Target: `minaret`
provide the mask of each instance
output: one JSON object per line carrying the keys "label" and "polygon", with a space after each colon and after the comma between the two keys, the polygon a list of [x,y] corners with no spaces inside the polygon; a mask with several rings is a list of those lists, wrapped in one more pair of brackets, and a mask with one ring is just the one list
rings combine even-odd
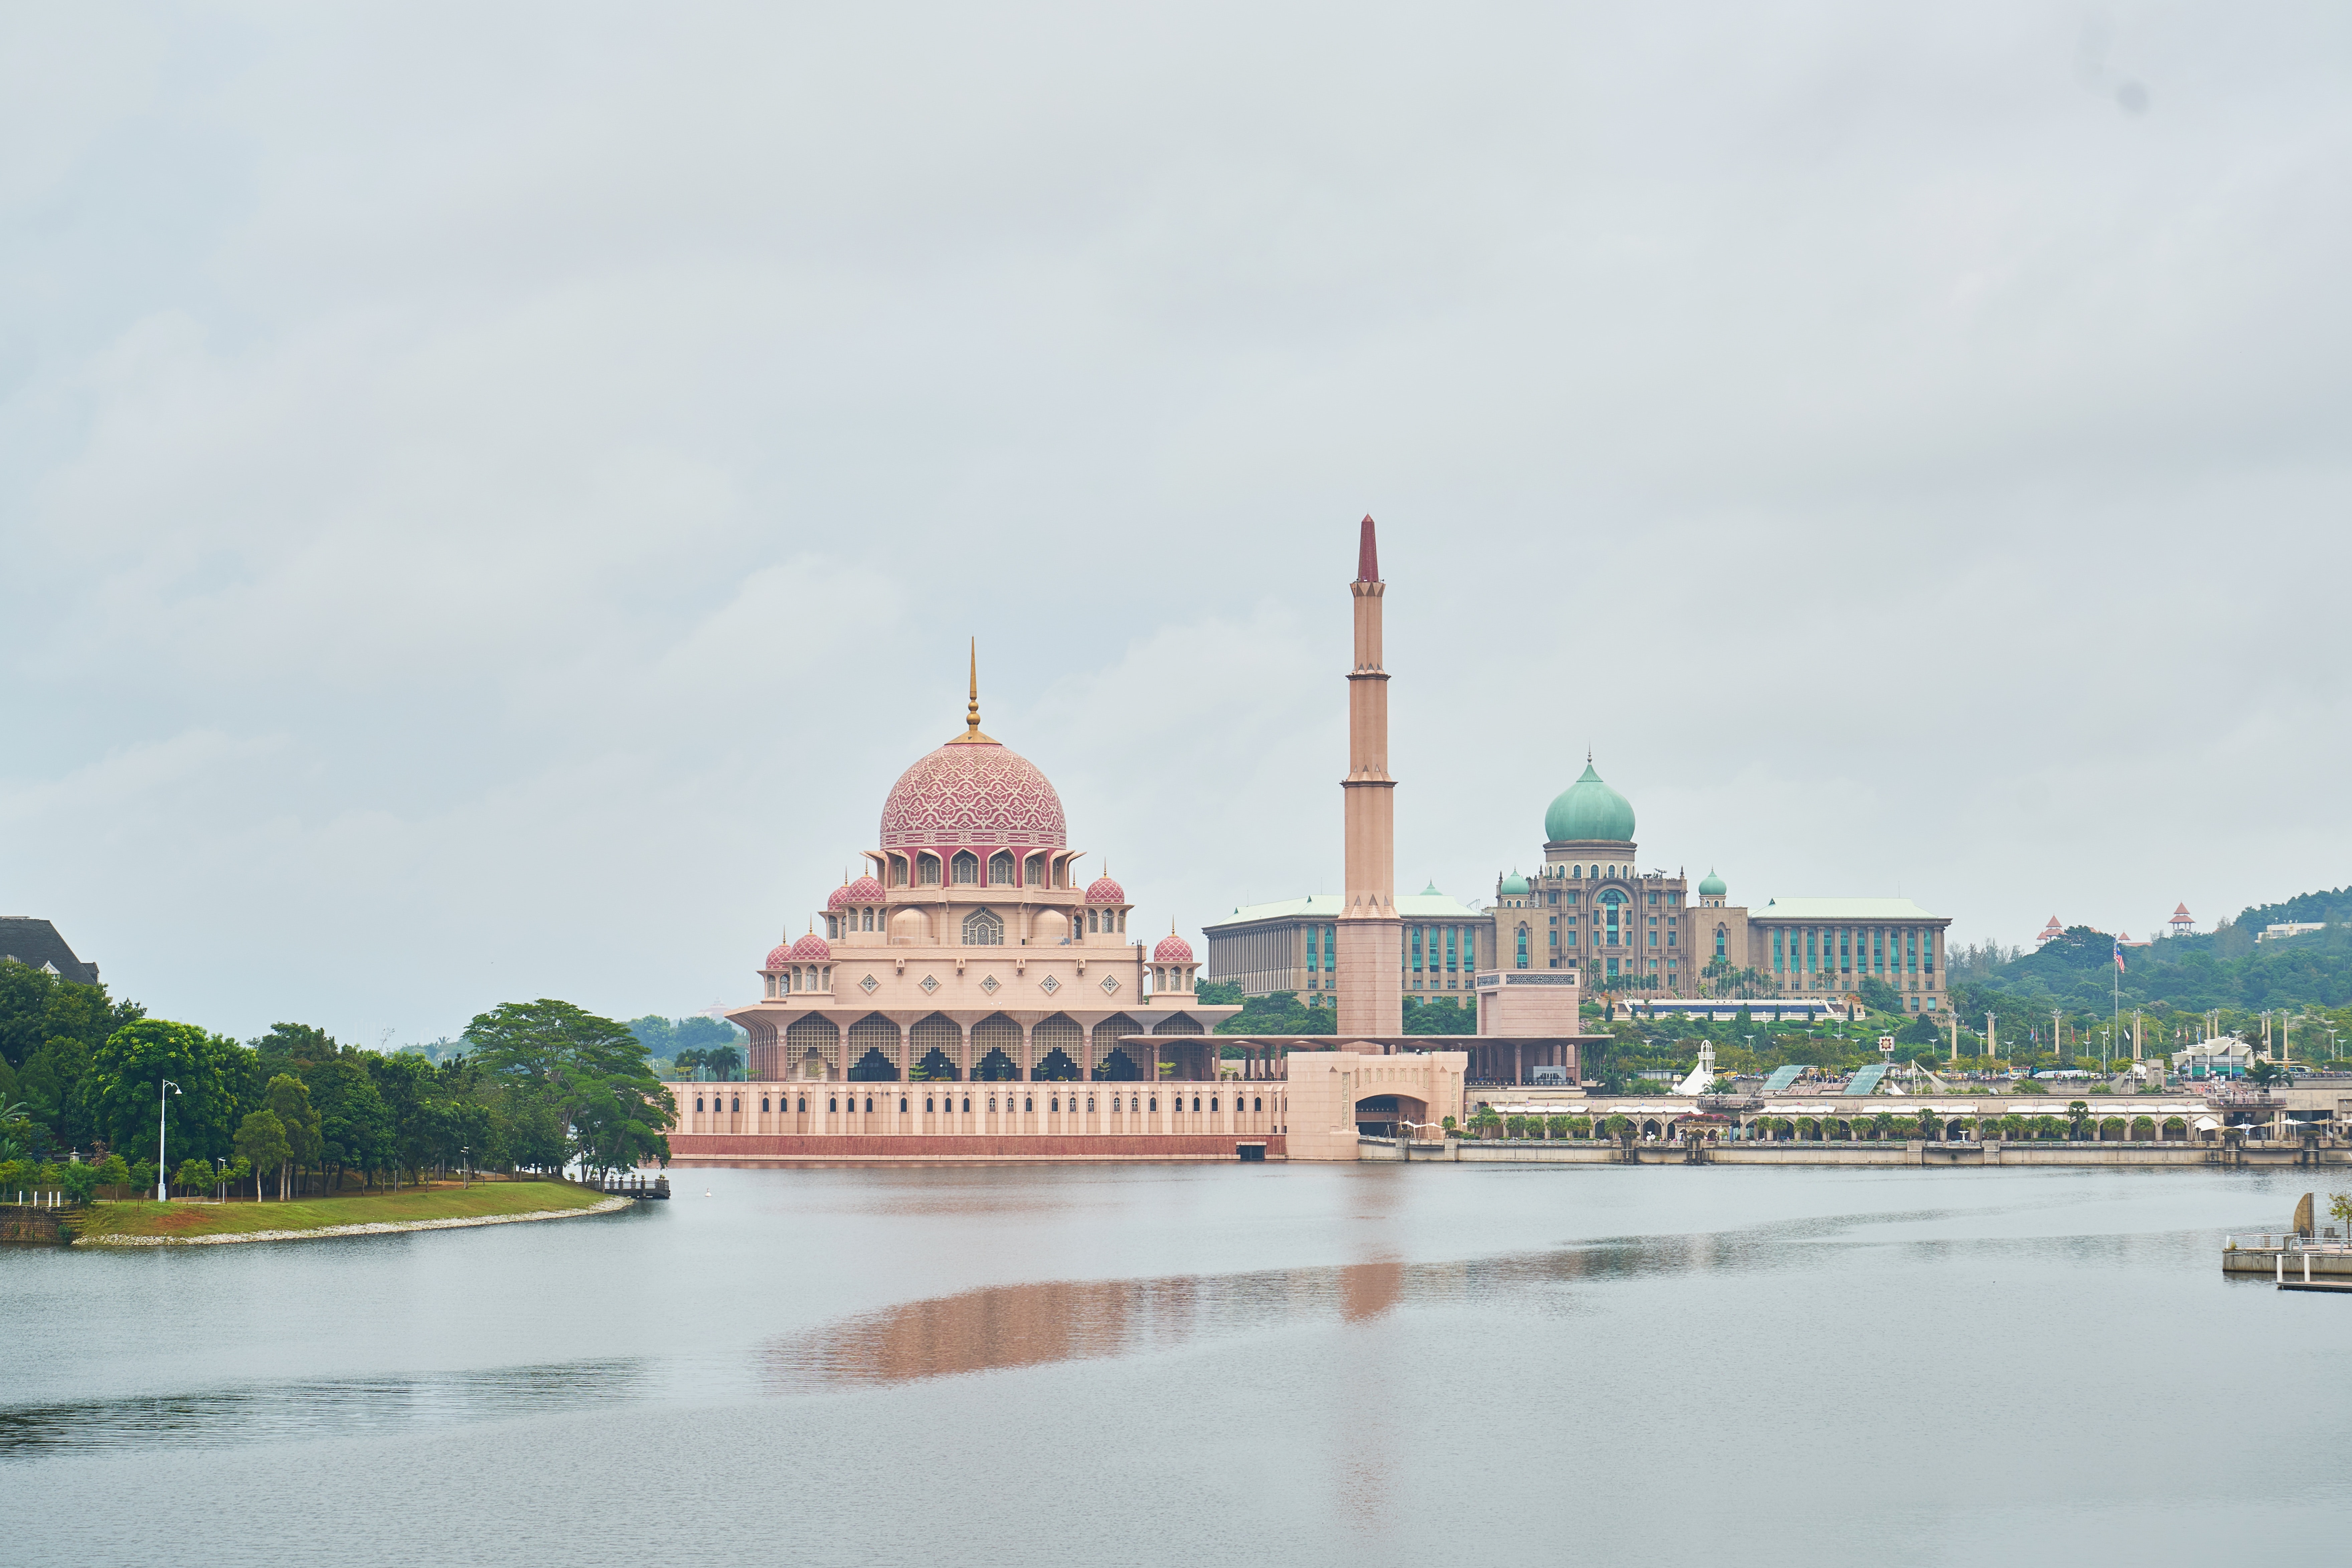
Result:
{"label": "minaret", "polygon": [[1368,514],[1361,522],[1359,573],[1350,588],[1353,598],[1353,664],[1349,675],[1349,773],[1342,785],[1345,806],[1345,907],[1338,918],[1338,1027],[1341,1036],[1388,1037],[1402,1035],[1402,928],[1393,902],[1393,781],[1388,771],[1387,674],[1382,668],[1382,600],[1385,585],[1379,576],[1374,521]]}

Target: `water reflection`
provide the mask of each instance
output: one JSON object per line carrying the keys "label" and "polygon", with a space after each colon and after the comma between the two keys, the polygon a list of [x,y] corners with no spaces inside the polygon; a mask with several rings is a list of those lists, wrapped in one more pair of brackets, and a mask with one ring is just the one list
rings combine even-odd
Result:
{"label": "water reflection", "polygon": [[178,1447],[384,1434],[391,1430],[548,1414],[635,1394],[647,1375],[645,1363],[635,1359],[511,1367],[380,1378],[349,1378],[257,1384],[178,1394],[86,1401],[0,1409],[0,1461],[37,1458],[58,1449],[82,1452],[142,1444],[167,1444]]}
{"label": "water reflection", "polygon": [[1401,1309],[1486,1307],[1506,1303],[1523,1312],[1559,1313],[1576,1310],[1576,1287],[1612,1279],[1699,1270],[1759,1270],[1818,1267],[1818,1244],[1874,1247],[1936,1262],[2063,1252],[2116,1264],[2159,1252],[2178,1258],[2210,1241],[2200,1233],[2101,1237],[1869,1239],[1852,1236],[1857,1226],[1898,1225],[1948,1216],[1926,1211],[1800,1219],[1731,1232],[1617,1238],[1537,1252],[1422,1264],[1382,1258],[1349,1265],[1102,1281],[1043,1281],[984,1288],[891,1307],[769,1340],[761,1353],[770,1391],[791,1394],[815,1387],[904,1383],[967,1373],[1149,1353],[1269,1330],[1314,1324],[1368,1325]]}

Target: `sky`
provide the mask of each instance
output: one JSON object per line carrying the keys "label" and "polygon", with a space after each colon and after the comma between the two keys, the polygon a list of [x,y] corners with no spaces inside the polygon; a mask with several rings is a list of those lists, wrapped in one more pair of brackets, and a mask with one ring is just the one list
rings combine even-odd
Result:
{"label": "sky", "polygon": [[2352,12],[2335,5],[1723,4],[615,5],[10,5],[0,31],[0,912],[48,916],[120,995],[239,1037],[297,1020],[370,1046],[444,1037],[498,1002],[556,995],[621,1018],[751,999],[759,957],[854,868],[897,773],[961,728],[968,638],[979,638],[983,723],[1055,781],[1077,846],[1108,862],[1150,931],[1339,884],[1349,595],[1359,517],[1381,525],[1402,883],[1483,901],[1500,873],[1540,862],[1543,808],[1592,758],[1636,807],[1643,864],[1724,875],[1733,898],[1905,895],[1953,918],[1956,942],[2027,942],[2049,916],[2147,935],[2182,900],[2200,922],[2352,877],[2346,658],[2333,643],[2352,545]]}

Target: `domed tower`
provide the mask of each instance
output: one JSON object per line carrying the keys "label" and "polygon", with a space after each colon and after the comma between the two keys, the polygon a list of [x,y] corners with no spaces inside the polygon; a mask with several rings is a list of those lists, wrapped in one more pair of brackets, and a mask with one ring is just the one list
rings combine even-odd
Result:
{"label": "domed tower", "polygon": [[1711,867],[1709,873],[1697,885],[1696,891],[1699,906],[1703,908],[1725,908],[1727,896],[1727,886]]}
{"label": "domed tower", "polygon": [[1155,996],[1190,995],[1195,989],[1194,974],[1198,972],[1193,952],[1187,942],[1177,934],[1171,922],[1171,933],[1157,944],[1152,952],[1152,984]]}

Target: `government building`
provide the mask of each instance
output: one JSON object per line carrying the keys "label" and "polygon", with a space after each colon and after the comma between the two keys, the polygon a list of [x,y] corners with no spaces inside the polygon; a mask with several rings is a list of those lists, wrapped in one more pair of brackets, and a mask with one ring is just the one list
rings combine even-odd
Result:
{"label": "government building", "polygon": [[[1910,1012],[1937,1012],[1944,991],[1944,944],[1950,920],[1903,899],[1775,899],[1759,910],[1731,904],[1726,881],[1711,871],[1693,887],[1683,871],[1640,870],[1633,805],[1603,781],[1589,758],[1584,773],[1546,809],[1541,858],[1534,873],[1498,875],[1491,906],[1474,910],[1429,888],[1422,895],[1396,900],[1407,939],[1399,969],[1406,994],[1467,991],[1477,970],[1561,972],[1587,994],[1650,1000],[1741,995],[1851,996],[1866,978],[1882,980],[1901,994]],[[1337,896],[1318,894],[1285,902],[1238,907],[1228,919],[1205,926],[1206,980],[1238,983],[1246,996],[1288,990],[1310,996],[1332,991],[1339,980],[1332,962]]]}

